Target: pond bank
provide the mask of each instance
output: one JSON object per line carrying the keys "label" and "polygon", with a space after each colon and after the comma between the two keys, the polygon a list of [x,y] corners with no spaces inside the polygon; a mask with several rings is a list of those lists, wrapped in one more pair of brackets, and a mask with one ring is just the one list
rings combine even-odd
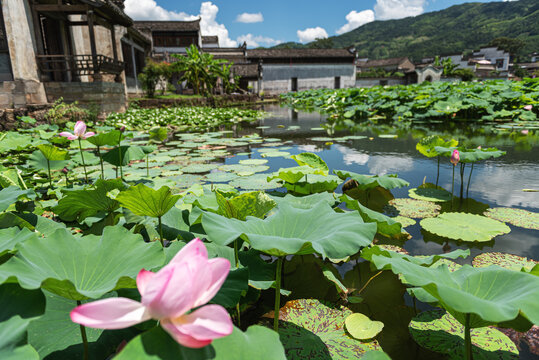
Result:
{"label": "pond bank", "polygon": [[238,94],[236,95],[225,95],[213,97],[164,98],[154,98],[150,99],[146,98],[142,99],[133,99],[129,101],[130,105],[135,104],[142,108],[175,107],[187,107],[191,106],[210,107],[220,107],[247,106],[279,102],[279,96],[267,96],[262,99],[256,95],[252,94]]}

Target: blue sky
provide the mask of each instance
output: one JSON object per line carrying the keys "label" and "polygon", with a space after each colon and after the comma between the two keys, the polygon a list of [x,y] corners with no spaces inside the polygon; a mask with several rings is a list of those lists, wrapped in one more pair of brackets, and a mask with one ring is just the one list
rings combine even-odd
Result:
{"label": "blue sky", "polygon": [[[466,0],[311,0],[269,0],[265,1],[241,0],[215,0],[209,1],[179,0],[126,0],[126,12],[136,20],[189,20],[202,15],[202,35],[219,35],[221,46],[235,46],[246,40],[250,47],[259,46],[272,46],[280,42],[294,41],[305,42],[311,41],[318,37],[330,36],[349,31],[365,23],[375,20],[395,19],[443,9],[458,4],[466,2]],[[485,2],[494,0],[479,0]]]}

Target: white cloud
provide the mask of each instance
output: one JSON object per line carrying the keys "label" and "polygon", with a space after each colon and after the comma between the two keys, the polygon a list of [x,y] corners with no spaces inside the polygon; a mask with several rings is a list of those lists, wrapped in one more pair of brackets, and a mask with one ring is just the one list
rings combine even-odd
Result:
{"label": "white cloud", "polygon": [[176,12],[167,10],[157,5],[156,1],[152,0],[125,0],[125,12],[131,17],[136,20],[194,20],[196,17],[183,12]]}
{"label": "white cloud", "polygon": [[382,20],[393,19],[398,19],[407,17],[412,16],[416,16],[424,12],[424,7],[426,0],[377,0],[374,10],[376,15],[376,19]]}
{"label": "white cloud", "polygon": [[241,43],[246,42],[249,47],[269,46],[273,46],[281,43],[282,41],[271,38],[258,35],[259,36],[254,36],[254,35],[249,33],[249,34],[242,35],[237,38],[237,42],[241,44]]}
{"label": "white cloud", "polygon": [[301,43],[309,42],[313,41],[318,38],[327,38],[328,36],[326,30],[321,27],[316,27],[314,28],[308,28],[304,30],[299,30],[297,31],[297,35]]}
{"label": "white cloud", "polygon": [[263,22],[264,20],[262,13],[258,12],[260,13],[243,13],[238,15],[236,19],[237,22],[246,23],[254,23]]}
{"label": "white cloud", "polygon": [[342,34],[350,31],[360,26],[375,20],[375,13],[371,10],[365,10],[360,12],[352,11],[348,14],[346,16],[347,23],[335,32],[338,34]]}
{"label": "white cloud", "polygon": [[136,20],[181,20],[185,21],[194,20],[201,17],[201,31],[202,35],[217,35],[221,46],[228,47],[233,47],[237,46],[237,41],[230,39],[228,31],[225,25],[218,23],[216,19],[219,8],[211,2],[202,2],[199,15],[192,15],[182,12],[169,11],[157,5],[156,0],[125,0],[125,12],[131,17]]}
{"label": "white cloud", "polygon": [[334,145],[334,148],[343,154],[343,160],[344,164],[349,165],[357,164],[358,165],[364,165],[368,162],[370,157],[368,153],[358,151],[354,149],[343,146],[336,144],[338,145]]}

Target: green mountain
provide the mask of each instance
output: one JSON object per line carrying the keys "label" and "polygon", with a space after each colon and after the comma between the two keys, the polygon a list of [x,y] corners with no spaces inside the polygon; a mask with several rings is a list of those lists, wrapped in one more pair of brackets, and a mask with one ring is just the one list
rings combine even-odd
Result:
{"label": "green mountain", "polygon": [[[453,6],[443,10],[397,20],[377,21],[371,22],[342,35],[330,37],[325,43],[337,48],[352,46],[356,47],[359,57],[378,58],[385,58],[407,56],[414,60],[437,55],[460,53],[476,49],[491,42],[495,38],[503,37],[516,38],[526,43],[516,55],[523,57],[530,53],[539,51],[539,0],[520,0],[518,1],[482,3],[467,3]],[[281,44],[277,47],[319,47],[320,40],[309,44],[303,45],[292,43]]]}

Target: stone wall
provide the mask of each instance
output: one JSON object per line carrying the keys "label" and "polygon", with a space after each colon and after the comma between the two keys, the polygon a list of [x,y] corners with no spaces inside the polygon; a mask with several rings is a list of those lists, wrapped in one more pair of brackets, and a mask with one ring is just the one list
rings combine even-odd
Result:
{"label": "stone wall", "polygon": [[[171,107],[186,106],[207,106],[211,107],[222,106],[230,106],[242,104],[254,104],[260,100],[255,94],[243,94],[241,95],[228,95],[216,96],[211,98],[203,97],[184,98],[172,99],[134,99],[130,102],[134,103],[143,108]],[[277,98],[275,98],[276,102]]]}
{"label": "stone wall", "polygon": [[406,82],[405,78],[358,78],[355,83],[355,87],[362,88],[369,88],[374,86],[383,85],[391,85],[389,86],[398,85],[402,85],[406,84]]}
{"label": "stone wall", "polygon": [[29,116],[37,120],[37,124],[44,123],[45,121],[45,115],[50,108],[50,105],[27,105],[24,107],[12,109],[0,109],[0,131],[15,130],[20,128],[20,124],[18,122],[18,118],[25,116]]}
{"label": "stone wall", "polygon": [[44,84],[47,95],[47,100],[52,103],[61,97],[68,103],[77,101],[80,106],[85,107],[94,106],[98,108],[100,113],[123,112],[126,108],[125,86],[121,83],[103,82],[92,82],[88,83],[82,82],[51,82]]}
{"label": "stone wall", "polygon": [[284,65],[263,64],[263,71],[262,90],[266,94],[279,94],[288,92],[292,90],[292,78],[297,78],[298,91],[313,89],[328,88],[335,88],[335,77],[340,77],[340,88],[349,88],[355,86],[355,64],[322,64]]}

